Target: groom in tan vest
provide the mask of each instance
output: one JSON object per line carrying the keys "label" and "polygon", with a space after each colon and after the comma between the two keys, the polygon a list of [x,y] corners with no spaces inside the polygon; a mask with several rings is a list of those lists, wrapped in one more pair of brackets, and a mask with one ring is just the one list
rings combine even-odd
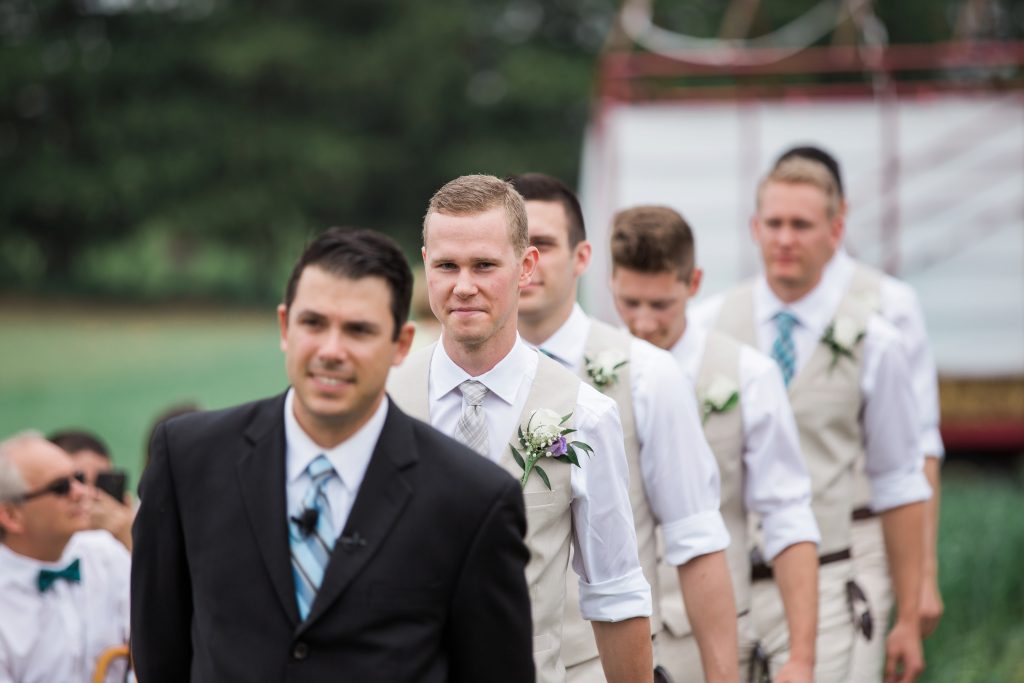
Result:
{"label": "groom in tan vest", "polygon": [[[694,318],[757,348],[774,359],[783,374],[812,482],[812,505],[821,535],[819,550],[819,609],[815,680],[820,683],[846,683],[849,679],[855,620],[864,613],[863,597],[853,580],[850,523],[855,500],[854,465],[861,457],[870,486],[870,508],[881,516],[897,604],[896,621],[887,638],[886,681],[912,683],[923,668],[918,615],[923,553],[924,502],[930,497],[918,436],[918,420],[908,367],[898,331],[865,307],[848,291],[831,285],[822,277],[842,239],[844,226],[835,180],[823,165],[802,158],[781,162],[760,182],[752,228],[764,262],[764,274],[698,306]],[[781,600],[769,566],[756,569],[751,608],[756,633],[773,656],[781,656],[785,644],[778,634],[785,629]]]}
{"label": "groom in tan vest", "polygon": [[[679,586],[688,598],[687,607],[700,647],[700,658],[686,674],[693,675],[704,661],[705,681],[735,683],[737,677],[736,611],[725,552],[730,538],[719,512],[719,477],[713,456],[703,436],[694,395],[672,357],[651,344],[591,317],[576,303],[577,282],[589,263],[591,252],[579,203],[573,192],[558,179],[539,173],[528,173],[509,179],[526,201],[531,244],[540,251],[537,273],[522,294],[519,310],[519,332],[530,343],[618,403],[630,472],[630,495],[637,532],[640,560],[655,597],[652,624],[656,633],[662,629],[656,585],[658,558],[655,529],[660,526],[663,542],[662,555],[672,564],[673,612],[683,613]],[[574,582],[570,581],[563,643],[569,683],[603,682],[597,648],[590,628],[580,617]],[[659,661],[661,635],[655,641]],[[679,683],[687,679],[676,673],[672,677]]]}
{"label": "groom in tan vest", "polygon": [[[457,178],[440,189],[431,200],[424,221],[422,250],[431,309],[442,324],[442,340],[411,355],[389,380],[389,394],[402,409],[462,441],[505,468],[522,483],[528,521],[527,544],[532,555],[527,570],[534,626],[534,659],[538,682],[563,683],[566,675],[562,652],[562,627],[570,546],[574,548],[572,566],[578,577],[582,617],[591,621],[605,676],[611,683],[651,682],[653,667],[650,633],[651,591],[640,566],[628,490],[628,473],[616,403],[519,339],[516,328],[519,294],[534,274],[539,252],[529,244],[524,200],[508,183],[492,176],[473,175]],[[546,450],[561,457],[541,457],[530,470],[524,445],[550,416],[566,419],[561,429],[576,429]],[[586,444],[593,453],[577,445],[573,462],[567,461],[565,440]]]}

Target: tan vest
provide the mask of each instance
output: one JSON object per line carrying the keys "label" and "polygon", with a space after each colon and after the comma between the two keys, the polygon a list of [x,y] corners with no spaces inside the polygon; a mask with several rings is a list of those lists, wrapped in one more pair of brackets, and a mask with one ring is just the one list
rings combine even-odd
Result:
{"label": "tan vest", "polygon": [[[873,313],[881,313],[881,290],[884,274],[876,269],[856,261],[854,272],[851,279],[847,295],[857,301],[865,308]],[[865,472],[865,464],[862,456],[855,465],[854,495],[854,509],[870,506],[871,497],[870,482]]]}
{"label": "tan vest", "polygon": [[[655,542],[655,522],[645,491],[639,463],[640,444],[636,434],[631,387],[631,366],[628,362],[618,370],[618,382],[598,390],[614,400],[618,405],[629,472],[629,494],[637,535],[639,557],[642,569],[654,593],[657,558]],[[563,656],[567,667],[599,657],[591,625],[580,615],[578,582],[574,573],[569,571],[566,578],[567,599],[563,637]],[[586,357],[593,358],[603,350],[619,351],[625,359],[630,357],[631,338],[629,334],[592,318],[584,353]],[[652,602],[656,613],[651,618],[652,629],[661,622],[657,617],[657,597]],[[593,386],[583,365],[580,371],[580,378]]]}
{"label": "tan vest", "polygon": [[[570,506],[572,499],[570,472],[571,465],[554,460],[546,460],[542,465],[549,478],[552,490],[548,490],[539,476],[532,473],[523,492],[528,524],[526,543],[531,553],[526,575],[530,590],[533,622],[533,651],[538,683],[565,683],[565,668],[562,657],[562,623],[565,606],[565,590],[572,531]],[[575,412],[580,382],[577,377],[546,356],[538,354],[537,371],[519,422],[523,425],[533,411],[544,408],[551,409],[562,415]],[[403,411],[418,419],[429,422],[429,405],[428,384],[430,362],[436,345],[431,345],[411,354],[400,367],[390,373],[388,385],[389,395]],[[508,449],[504,449],[497,462],[518,480],[523,475]],[[514,429],[508,443],[520,449]]]}
{"label": "tan vest", "polygon": [[[734,589],[737,611],[741,613],[749,610],[750,596],[750,568],[747,533],[747,515],[744,502],[744,429],[741,406],[737,405],[727,412],[710,414],[704,423],[704,434],[716,459],[720,475],[720,510],[731,538],[726,554]],[[702,410],[704,397],[714,379],[720,375],[732,381],[737,389],[742,385],[739,367],[741,345],[722,333],[711,331],[708,335],[696,382],[697,401]],[[659,565],[662,619],[672,634],[680,638],[693,630],[686,614],[679,583],[677,568],[662,561]]]}
{"label": "tan vest", "polygon": [[[863,357],[861,343],[853,351],[854,358],[840,357],[833,366],[831,348],[820,342],[790,382],[788,393],[798,428],[801,448],[812,480],[812,507],[822,538],[819,553],[823,555],[847,549],[850,545],[850,515],[853,508],[854,465],[858,458],[863,458],[863,436],[859,419],[863,402],[860,387]],[[727,293],[715,327],[742,342],[757,346],[752,285],[747,283]],[[835,318],[849,317],[858,328],[865,331],[871,314],[847,293],[838,306]]]}

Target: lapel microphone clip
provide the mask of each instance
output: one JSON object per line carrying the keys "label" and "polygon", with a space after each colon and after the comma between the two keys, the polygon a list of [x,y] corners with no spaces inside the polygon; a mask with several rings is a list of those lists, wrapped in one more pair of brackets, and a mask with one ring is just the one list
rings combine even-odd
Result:
{"label": "lapel microphone clip", "polygon": [[297,526],[300,534],[303,538],[310,536],[316,529],[319,517],[319,511],[315,508],[304,508],[298,516],[294,516],[289,519]]}

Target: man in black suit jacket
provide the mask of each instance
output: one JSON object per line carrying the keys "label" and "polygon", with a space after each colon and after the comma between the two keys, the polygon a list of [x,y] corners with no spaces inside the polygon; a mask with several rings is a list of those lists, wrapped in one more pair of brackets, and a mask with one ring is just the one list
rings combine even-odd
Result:
{"label": "man in black suit jacket", "polygon": [[[316,238],[297,263],[278,314],[291,389],[284,395],[221,411],[186,415],[163,424],[153,436],[150,464],[141,483],[141,505],[135,525],[132,577],[132,650],[138,679],[144,683],[326,681],[378,682],[491,681],[517,683],[534,681],[523,500],[515,480],[486,459],[397,409],[384,395],[387,372],[405,358],[414,332],[407,320],[412,274],[397,245],[375,232],[331,230]],[[322,583],[314,587],[310,605],[296,596],[307,573],[295,552],[296,544],[314,540],[328,521],[342,531],[326,555]],[[305,465],[325,457],[334,465],[324,484]],[[328,502],[308,502],[322,489]]]}

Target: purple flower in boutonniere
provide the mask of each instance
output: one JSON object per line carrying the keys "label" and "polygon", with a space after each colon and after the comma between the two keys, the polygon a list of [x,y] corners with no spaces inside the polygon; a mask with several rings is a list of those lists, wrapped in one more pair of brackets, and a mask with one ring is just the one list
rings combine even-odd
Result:
{"label": "purple flower in boutonniere", "polygon": [[567,453],[568,443],[564,436],[560,436],[548,449],[549,457],[555,457],[563,455]]}
{"label": "purple flower in boutonniere", "polygon": [[565,426],[573,413],[561,416],[549,409],[542,409],[533,412],[527,421],[524,432],[523,426],[518,429],[518,440],[523,452],[510,445],[513,458],[524,471],[520,481],[521,487],[525,487],[531,471],[535,470],[550,491],[551,485],[546,472],[537,464],[540,459],[547,457],[579,467],[577,449],[593,456],[593,449],[586,443],[579,441],[569,441],[566,436],[578,430]]}

